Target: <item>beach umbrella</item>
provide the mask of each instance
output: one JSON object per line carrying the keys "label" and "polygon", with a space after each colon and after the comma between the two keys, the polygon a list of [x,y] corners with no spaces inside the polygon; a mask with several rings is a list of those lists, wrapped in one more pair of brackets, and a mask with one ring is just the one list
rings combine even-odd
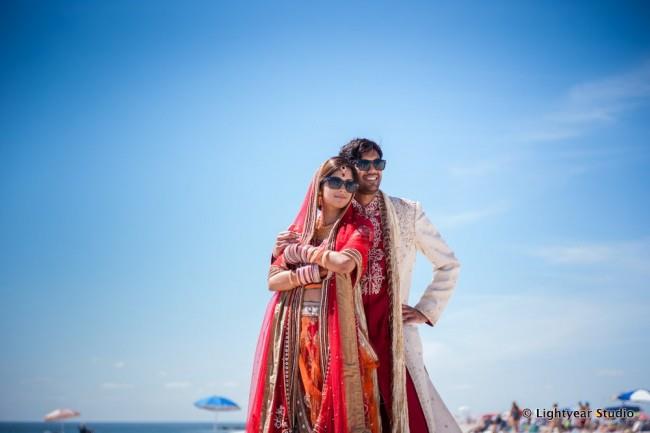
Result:
{"label": "beach umbrella", "polygon": [[221,396],[213,396],[207,397],[194,402],[194,406],[198,408],[215,412],[215,419],[213,427],[213,431],[216,431],[217,417],[218,412],[235,411],[241,409],[236,403],[229,399]]}
{"label": "beach umbrella", "polygon": [[616,397],[618,400],[625,401],[633,402],[650,403],[650,392],[645,389],[637,389],[620,394]]}
{"label": "beach umbrella", "polygon": [[71,409],[57,409],[47,414],[44,418],[45,421],[61,421],[61,432],[64,432],[63,420],[66,419],[80,416],[80,413]]}

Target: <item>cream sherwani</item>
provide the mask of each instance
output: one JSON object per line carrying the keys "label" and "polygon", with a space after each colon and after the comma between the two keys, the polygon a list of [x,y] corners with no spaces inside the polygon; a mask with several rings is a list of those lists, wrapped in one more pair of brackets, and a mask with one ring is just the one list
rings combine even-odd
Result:
{"label": "cream sherwani", "polygon": [[[392,285],[402,304],[408,304],[413,269],[418,249],[432,263],[434,276],[415,307],[425,315],[433,325],[438,321],[452,294],[458,279],[460,264],[453,252],[442,238],[440,234],[424,213],[419,202],[393,197],[381,192],[386,208],[386,215],[390,238]],[[396,364],[406,366],[414,383],[426,420],[430,433],[460,433],[461,430],[434,387],[424,365],[422,344],[417,325],[400,325],[401,320],[393,325],[394,336],[402,332],[403,341],[398,343],[393,353],[403,353],[404,361],[394,359]],[[402,421],[399,427],[392,430],[408,432],[408,424]],[[396,383],[403,387],[403,377],[395,377]],[[401,317],[401,308],[397,317]],[[394,376],[400,376],[396,370]]]}

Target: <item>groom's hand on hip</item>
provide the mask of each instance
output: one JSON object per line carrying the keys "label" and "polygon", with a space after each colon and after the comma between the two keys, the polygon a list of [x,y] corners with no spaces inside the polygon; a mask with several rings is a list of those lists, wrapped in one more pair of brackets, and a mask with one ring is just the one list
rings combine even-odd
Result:
{"label": "groom's hand on hip", "polygon": [[404,324],[418,324],[427,323],[428,319],[418,310],[406,304],[402,304],[402,315]]}

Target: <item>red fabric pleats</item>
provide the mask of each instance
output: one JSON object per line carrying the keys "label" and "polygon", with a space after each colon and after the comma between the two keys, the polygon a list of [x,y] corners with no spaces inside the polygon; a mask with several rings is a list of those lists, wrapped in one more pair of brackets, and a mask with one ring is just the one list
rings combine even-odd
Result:
{"label": "red fabric pleats", "polygon": [[419,399],[410,374],[407,369],[406,376],[406,386],[409,421],[409,427],[410,433],[428,433],[428,429],[426,421]]}

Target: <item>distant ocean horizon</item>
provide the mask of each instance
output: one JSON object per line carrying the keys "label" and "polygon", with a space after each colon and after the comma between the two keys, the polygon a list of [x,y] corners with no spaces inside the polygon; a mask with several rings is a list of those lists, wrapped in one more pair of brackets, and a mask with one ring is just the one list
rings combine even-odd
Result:
{"label": "distant ocean horizon", "polygon": [[[152,422],[144,421],[116,422],[106,421],[95,422],[88,420],[71,420],[64,423],[64,432],[69,433],[78,433],[80,424],[84,424],[95,433],[209,433],[214,431],[212,422]],[[6,421],[0,421],[0,433],[61,433],[61,423],[52,422]],[[217,432],[241,432],[245,430],[245,422],[224,422],[217,422]]]}

